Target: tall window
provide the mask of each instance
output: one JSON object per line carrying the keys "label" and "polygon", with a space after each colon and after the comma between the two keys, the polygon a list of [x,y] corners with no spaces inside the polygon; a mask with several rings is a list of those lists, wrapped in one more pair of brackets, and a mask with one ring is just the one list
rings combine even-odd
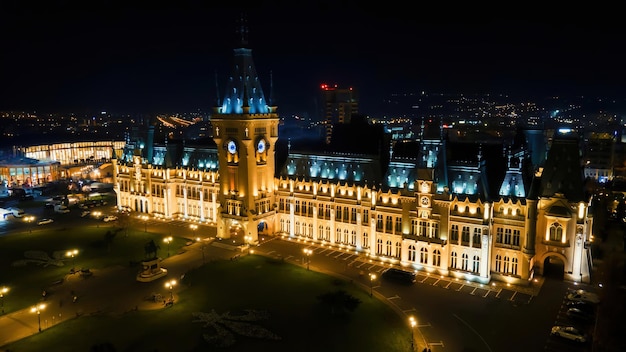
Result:
{"label": "tall window", "polygon": [[336,230],[335,243],[337,243],[341,242],[341,229],[337,228]]}
{"label": "tall window", "polygon": [[450,267],[452,268],[456,268],[457,266],[457,254],[456,252],[452,252],[451,255],[451,260]]}
{"label": "tall window", "polygon": [[419,221],[419,235],[422,236],[427,236],[427,222],[425,221]]}
{"label": "tall window", "polygon": [[386,243],[386,249],[385,253],[387,256],[391,256],[392,254],[392,242],[389,240],[387,240]]}
{"label": "tall window", "polygon": [[433,265],[436,266],[440,266],[441,262],[441,254],[440,250],[436,249],[433,252]]}
{"label": "tall window", "polygon": [[396,217],[395,222],[395,232],[396,234],[400,234],[402,230],[402,218],[400,217]]}
{"label": "tall window", "polygon": [[379,214],[377,216],[377,220],[376,227],[377,231],[382,231],[383,227],[383,215]]}
{"label": "tall window", "polygon": [[420,263],[423,264],[427,264],[428,260],[428,250],[425,248],[423,246],[420,250]]}
{"label": "tall window", "polygon": [[393,218],[390,216],[386,216],[385,223],[385,232],[388,233],[392,233],[393,222]]}
{"label": "tall window", "polygon": [[504,267],[502,272],[504,273],[508,273],[509,271],[510,262],[510,258],[507,256],[505,256],[504,259]]}
{"label": "tall window", "polygon": [[382,251],[383,247],[382,239],[377,239],[377,243],[376,252],[377,255],[382,255]]}
{"label": "tall window", "polygon": [[462,256],[462,260],[461,269],[467,271],[468,269],[468,255],[465,253],[463,253]]}
{"label": "tall window", "polygon": [[549,233],[549,240],[552,241],[564,242],[563,235],[563,228],[559,223],[555,222],[550,226]]}
{"label": "tall window", "polygon": [[295,202],[295,213],[296,215],[300,215],[301,210],[300,206],[300,202],[301,201],[297,200]]}
{"label": "tall window", "polygon": [[330,242],[330,228],[331,227],[327,226],[325,232],[325,240],[329,242]]}
{"label": "tall window", "polygon": [[476,247],[480,247],[481,243],[481,229],[479,228],[474,228],[473,239],[472,237],[473,246]]}
{"label": "tall window", "polygon": [[501,255],[496,255],[495,264],[495,271],[497,272],[501,272],[502,264],[502,259]]}
{"label": "tall window", "polygon": [[356,223],[357,219],[357,210],[356,208],[352,208],[351,211],[351,218],[350,220],[352,224]]}
{"label": "tall window", "polygon": [[473,258],[473,269],[472,271],[476,273],[479,273],[480,269],[480,258],[478,255],[474,255]]}
{"label": "tall window", "polygon": [[503,243],[503,239],[504,229],[500,227],[499,226],[496,230],[496,243]]}
{"label": "tall window", "polygon": [[470,235],[470,229],[468,226],[464,226],[462,229],[462,242],[467,243],[469,243]]}
{"label": "tall window", "polygon": [[357,239],[357,235],[356,231],[353,230],[351,233],[350,242],[351,245],[354,246],[356,245]]}
{"label": "tall window", "polygon": [[363,234],[363,238],[362,247],[365,248],[369,248],[369,237],[367,232],[364,232]]}
{"label": "tall window", "polygon": [[364,209],[363,212],[363,216],[362,221],[363,225],[369,225],[369,211],[366,209]]}
{"label": "tall window", "polygon": [[505,229],[504,243],[508,245],[510,245],[512,241],[512,231],[510,228],[506,228],[508,229]]}
{"label": "tall window", "polygon": [[513,246],[520,246],[520,230],[516,230],[518,229],[514,230],[513,231]]}
{"label": "tall window", "polygon": [[414,245],[409,245],[408,250],[408,260],[412,262],[415,262],[416,258],[416,250]]}
{"label": "tall window", "polygon": [[294,231],[296,235],[299,235],[300,233],[300,222],[298,221],[295,222],[295,227]]}
{"label": "tall window", "polygon": [[395,245],[395,251],[394,255],[396,258],[400,258],[401,256],[402,251],[401,250],[401,242],[396,242]]}
{"label": "tall window", "polygon": [[518,267],[518,259],[516,258],[512,258],[511,273],[511,274],[516,275],[517,275]]}
{"label": "tall window", "polygon": [[459,235],[458,225],[451,225],[451,230],[450,234],[451,238],[451,242],[456,243],[458,243]]}
{"label": "tall window", "polygon": [[323,225],[319,225],[318,230],[317,238],[318,240],[322,240],[324,237],[324,229]]}
{"label": "tall window", "polygon": [[341,221],[342,217],[342,208],[341,206],[337,206],[336,209],[335,219],[338,221]]}

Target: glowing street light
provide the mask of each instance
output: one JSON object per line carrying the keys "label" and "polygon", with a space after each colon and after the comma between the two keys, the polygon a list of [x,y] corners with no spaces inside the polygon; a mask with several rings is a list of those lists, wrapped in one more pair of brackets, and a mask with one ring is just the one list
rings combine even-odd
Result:
{"label": "glowing street light", "polygon": [[312,254],[312,250],[308,248],[306,248],[302,250],[304,252],[306,256],[307,266],[307,270],[309,270],[310,262],[310,255]]}
{"label": "glowing street light", "polygon": [[414,316],[409,316],[409,323],[411,327],[411,340],[412,350],[416,349],[415,348],[414,346],[415,340],[414,331],[417,324],[416,320]]}
{"label": "glowing street light", "polygon": [[78,253],[78,250],[76,249],[71,250],[67,251],[66,256],[72,258],[72,272],[76,271],[75,270],[75,257]]}
{"label": "glowing street light", "polygon": [[245,236],[244,238],[246,242],[248,249],[248,254],[250,254],[250,247],[252,239],[252,236],[248,235],[249,236]]}
{"label": "glowing street light", "polygon": [[167,243],[168,247],[168,251],[167,255],[169,258],[170,254],[170,242],[174,239],[170,236],[169,236],[165,238],[164,237],[164,242]]}
{"label": "glowing street light", "polygon": [[41,326],[41,311],[46,307],[45,304],[41,303],[31,308],[31,312],[34,313],[36,313],[38,317],[38,331],[40,332],[42,331]]}
{"label": "glowing street light", "polygon": [[373,296],[373,282],[376,278],[376,274],[372,273],[369,274],[370,282],[370,296]]}
{"label": "glowing street light", "polygon": [[147,223],[148,217],[147,215],[143,215],[139,218],[141,218],[142,221],[143,219],[144,225],[144,232],[147,232]]}
{"label": "glowing street light", "polygon": [[24,220],[25,221],[29,224],[29,234],[32,234],[32,223],[34,222],[35,218],[34,216],[30,215],[25,217]]}
{"label": "glowing street light", "polygon": [[170,294],[170,301],[174,302],[173,301],[173,287],[177,284],[176,280],[171,280],[167,282],[166,281],[165,286],[168,290],[169,288]]}
{"label": "glowing street light", "polygon": [[5,313],[4,306],[4,296],[9,290],[10,289],[6,287],[2,287],[0,290],[0,304],[2,312],[3,315]]}

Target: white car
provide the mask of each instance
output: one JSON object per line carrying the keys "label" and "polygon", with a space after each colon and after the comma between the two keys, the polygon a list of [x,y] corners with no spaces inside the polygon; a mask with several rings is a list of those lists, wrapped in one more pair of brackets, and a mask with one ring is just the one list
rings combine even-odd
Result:
{"label": "white car", "polygon": [[81,217],[84,217],[90,214],[91,212],[87,210],[85,210],[81,212]]}
{"label": "white car", "polygon": [[38,225],[43,225],[52,223],[55,221],[52,219],[43,219],[37,222]]}
{"label": "white car", "polygon": [[587,336],[584,332],[577,328],[572,326],[553,326],[551,330],[551,335],[560,337],[571,340],[577,342],[583,343],[587,341]]}
{"label": "white car", "polygon": [[110,216],[106,216],[103,220],[104,222],[115,221],[118,219],[117,216],[109,215]]}
{"label": "white car", "polygon": [[598,295],[594,293],[586,291],[582,289],[578,289],[567,294],[566,298],[571,301],[582,301],[590,303],[596,304],[600,302],[600,299]]}

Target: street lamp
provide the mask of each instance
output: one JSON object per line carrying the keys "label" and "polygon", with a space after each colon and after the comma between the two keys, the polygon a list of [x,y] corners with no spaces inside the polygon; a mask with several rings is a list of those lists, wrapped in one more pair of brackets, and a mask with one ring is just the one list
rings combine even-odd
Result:
{"label": "street lamp", "polygon": [[305,253],[307,262],[307,270],[309,270],[310,262],[310,255],[312,254],[312,250],[307,248],[306,248],[302,251]]}
{"label": "street lamp", "polygon": [[168,253],[167,255],[169,258],[170,254],[170,242],[171,242],[173,238],[171,236],[167,236],[169,237],[164,238],[164,242],[167,243],[168,247]]}
{"label": "street lamp", "polygon": [[373,294],[373,282],[376,278],[376,274],[372,273],[369,274],[370,282],[370,296],[374,295]]}
{"label": "street lamp", "polygon": [[29,234],[32,234],[32,224],[35,219],[35,217],[33,216],[26,216],[24,220],[29,224]]}
{"label": "street lamp", "polygon": [[0,290],[0,304],[2,312],[3,315],[5,313],[4,306],[4,295],[10,290],[6,287],[2,287]]}
{"label": "street lamp", "polygon": [[31,312],[34,313],[36,313],[38,317],[38,331],[40,332],[42,331],[41,326],[41,319],[40,314],[41,316],[41,311],[45,308],[45,304],[41,303],[31,308]]}
{"label": "street lamp", "polygon": [[[205,263],[205,251],[204,253],[205,245],[203,240],[201,243],[202,260],[203,264]],[[198,237],[196,237],[196,242],[200,242],[202,240]]]}
{"label": "street lamp", "polygon": [[250,254],[250,246],[252,239],[253,238],[249,235],[247,236],[244,237],[244,238],[248,247],[248,254]]}
{"label": "street lamp", "polygon": [[415,350],[415,340],[414,331],[417,324],[416,320],[414,316],[410,316],[409,318],[409,322],[411,327],[411,341],[412,351]]}
{"label": "street lamp", "polygon": [[98,220],[97,224],[97,228],[99,228],[100,215],[101,217],[102,213],[99,211],[96,211],[92,212],[93,215],[96,220]]}
{"label": "street lamp", "polygon": [[144,215],[140,217],[144,222],[144,232],[147,232],[147,224],[148,216]]}
{"label": "street lamp", "polygon": [[75,257],[78,253],[78,250],[76,249],[71,250],[67,251],[66,256],[72,258],[72,272],[76,271],[75,270]]}
{"label": "street lamp", "polygon": [[167,282],[166,281],[165,286],[168,290],[169,288],[170,294],[170,301],[174,302],[173,301],[173,287],[177,284],[176,280],[171,280]]}

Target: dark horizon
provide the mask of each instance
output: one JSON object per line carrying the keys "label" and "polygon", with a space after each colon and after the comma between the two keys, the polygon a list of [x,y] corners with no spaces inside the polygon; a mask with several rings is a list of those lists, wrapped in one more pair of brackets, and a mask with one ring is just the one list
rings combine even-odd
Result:
{"label": "dark horizon", "polygon": [[[423,15],[415,18],[402,11],[378,11],[360,6],[333,7],[323,2],[300,6],[261,5],[246,10],[249,43],[266,98],[272,98],[284,114],[300,113],[311,109],[320,83],[337,84],[341,87],[355,87],[360,93],[360,111],[366,114],[377,114],[381,103],[389,94],[422,91],[472,94],[479,93],[502,94],[532,99],[553,95],[621,98],[626,86],[626,71],[621,68],[626,56],[617,26],[610,23],[563,24],[550,21],[511,20],[456,21]],[[2,81],[0,110],[93,111],[101,110],[146,113],[165,111],[207,111],[216,106],[217,97],[222,96],[236,38],[237,22],[242,12],[241,8],[183,2],[187,5],[141,10],[111,6],[108,10],[88,11],[59,6],[8,9],[6,19],[0,25],[1,35],[0,74]]]}

